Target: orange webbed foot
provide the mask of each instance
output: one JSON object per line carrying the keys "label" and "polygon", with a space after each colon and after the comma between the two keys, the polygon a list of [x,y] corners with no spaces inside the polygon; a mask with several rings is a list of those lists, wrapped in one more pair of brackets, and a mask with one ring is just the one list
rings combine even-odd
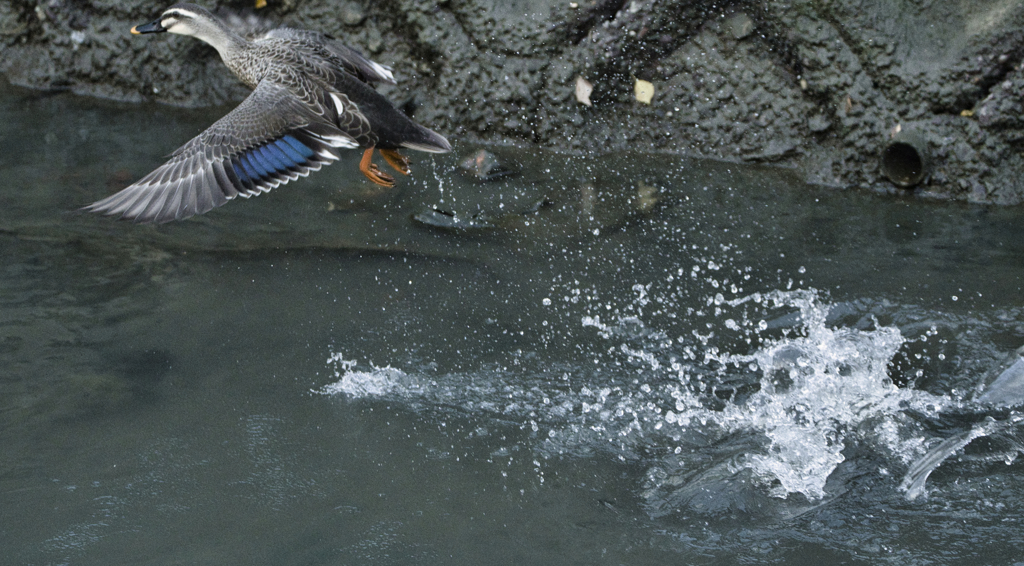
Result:
{"label": "orange webbed foot", "polygon": [[395,179],[389,175],[381,171],[376,164],[371,161],[374,148],[371,148],[365,150],[360,163],[360,170],[369,180],[378,185],[390,188],[395,186]]}
{"label": "orange webbed foot", "polygon": [[397,150],[381,149],[380,153],[387,163],[395,170],[404,175],[409,175],[411,171],[409,166],[410,162],[408,158],[400,154]]}

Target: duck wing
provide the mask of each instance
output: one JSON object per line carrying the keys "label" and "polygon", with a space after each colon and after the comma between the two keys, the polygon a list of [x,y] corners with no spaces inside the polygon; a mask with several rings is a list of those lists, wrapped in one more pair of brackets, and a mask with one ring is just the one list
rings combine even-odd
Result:
{"label": "duck wing", "polygon": [[332,104],[322,104],[312,107],[287,88],[274,82],[262,81],[240,105],[173,153],[167,162],[135,183],[115,194],[85,207],[89,211],[140,222],[164,222],[187,218],[223,205],[237,196],[250,197],[306,175],[340,158],[338,148],[353,148],[359,146],[354,138],[337,127]]}
{"label": "duck wing", "polygon": [[315,46],[326,50],[335,64],[363,82],[371,85],[379,83],[396,84],[391,68],[368,59],[361,52],[344,44],[331,35],[315,31],[283,27],[268,31],[261,37],[271,39],[278,39],[303,43],[309,46]]}
{"label": "duck wing", "polygon": [[219,9],[214,11],[230,29],[250,40],[275,39],[303,44],[307,47],[326,50],[322,55],[329,55],[333,62],[360,80],[369,84],[385,83],[396,84],[391,68],[368,59],[359,51],[346,45],[329,34],[311,30],[286,27],[275,27],[269,22],[251,13],[240,13],[227,9]]}

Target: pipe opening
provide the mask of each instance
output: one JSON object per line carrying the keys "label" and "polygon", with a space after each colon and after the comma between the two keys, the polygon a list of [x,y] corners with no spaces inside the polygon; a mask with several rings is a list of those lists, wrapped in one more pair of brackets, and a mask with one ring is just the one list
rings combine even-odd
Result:
{"label": "pipe opening", "polygon": [[881,156],[881,171],[885,177],[898,186],[905,188],[913,187],[923,180],[927,172],[926,157],[913,143],[894,140],[885,147]]}

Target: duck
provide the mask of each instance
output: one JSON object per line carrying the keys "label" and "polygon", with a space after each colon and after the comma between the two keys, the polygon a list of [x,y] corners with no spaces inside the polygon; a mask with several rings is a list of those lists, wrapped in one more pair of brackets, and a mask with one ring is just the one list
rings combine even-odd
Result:
{"label": "duck", "polygon": [[394,187],[395,179],[372,162],[376,150],[397,173],[410,175],[410,161],[400,150],[442,153],[452,150],[447,138],[413,121],[376,90],[377,84],[396,84],[392,70],[363,56],[359,51],[322,32],[284,27],[262,30],[250,38],[210,11],[194,3],[178,3],[163,11],[157,20],[131,28],[132,35],[166,32],[194,37],[214,47],[227,68],[253,91],[238,106],[171,154],[168,161],[130,186],[83,208],[88,211],[142,223],[163,223],[205,213],[239,196],[249,198],[319,170],[340,158],[342,149],[363,149],[359,169],[374,185]]}

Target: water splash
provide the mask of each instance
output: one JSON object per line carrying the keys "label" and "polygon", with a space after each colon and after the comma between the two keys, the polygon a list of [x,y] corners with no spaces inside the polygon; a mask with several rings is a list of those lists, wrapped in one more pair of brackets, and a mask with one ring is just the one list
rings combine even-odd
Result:
{"label": "water splash", "polygon": [[[824,497],[827,478],[844,459],[845,439],[850,432],[867,423],[882,422],[901,411],[901,403],[913,401],[914,391],[897,389],[888,379],[887,366],[904,340],[897,328],[881,327],[868,331],[846,328],[830,328],[825,321],[830,307],[821,303],[814,291],[772,292],[762,298],[773,307],[798,307],[800,320],[799,335],[765,342],[754,354],[716,356],[724,364],[755,364],[761,371],[760,390],[742,404],[729,404],[716,419],[730,432],[758,430],[769,440],[763,453],[751,455],[743,465],[773,486],[770,492],[779,498],[797,492],[815,500]],[[895,452],[906,452],[908,447],[892,446]],[[749,298],[731,302],[735,306]]]}
{"label": "water splash", "polygon": [[[975,439],[985,437],[1008,440],[1008,449],[1002,452],[1002,457],[1009,465],[1020,453],[1024,453],[1024,445],[1009,437],[1020,422],[1024,422],[1024,414],[1010,409],[1006,414],[986,415],[981,422],[970,425],[935,444],[909,467],[900,486],[910,501],[926,495],[925,486],[928,477],[949,457],[963,449]],[[969,413],[973,410],[975,415],[983,414],[979,409],[1006,409],[1024,404],[1024,346],[1011,353],[999,364],[994,367],[980,380],[975,402],[968,405],[962,404],[955,409]]]}
{"label": "water splash", "polygon": [[374,366],[368,371],[356,371],[357,360],[345,360],[343,354],[335,353],[328,358],[327,363],[334,367],[334,376],[339,380],[312,392],[328,395],[343,395],[353,398],[361,398],[368,397],[373,398],[394,395],[410,396],[422,393],[422,387],[415,379],[401,371],[390,367],[378,367]]}
{"label": "water splash", "polygon": [[[729,344],[749,344],[749,352],[725,352],[713,332],[672,339],[664,332],[647,328],[640,315],[622,315],[607,323],[596,313],[578,318],[581,328],[596,330],[592,339],[610,344],[609,350],[626,362],[622,375],[603,378],[583,367],[568,367],[559,375],[524,375],[492,369],[469,374],[429,375],[387,367],[361,369],[338,353],[329,358],[338,380],[318,392],[357,398],[403,399],[418,407],[456,407],[520,422],[539,436],[534,450],[546,457],[566,454],[585,455],[604,450],[623,460],[650,462],[654,482],[646,492],[652,507],[670,507],[678,503],[680,490],[692,490],[707,482],[739,477],[777,499],[796,494],[811,501],[828,497],[826,483],[845,458],[850,442],[867,443],[904,463],[924,453],[923,441],[901,413],[907,406],[936,407],[943,399],[893,385],[887,374],[888,365],[905,340],[897,328],[876,324],[870,330],[831,326],[827,322],[831,306],[813,289],[756,293],[728,300],[719,292],[706,301],[720,323],[719,334],[737,334],[745,339]],[[637,312],[652,301],[650,286],[634,287]],[[621,379],[642,370],[643,379]]]}

